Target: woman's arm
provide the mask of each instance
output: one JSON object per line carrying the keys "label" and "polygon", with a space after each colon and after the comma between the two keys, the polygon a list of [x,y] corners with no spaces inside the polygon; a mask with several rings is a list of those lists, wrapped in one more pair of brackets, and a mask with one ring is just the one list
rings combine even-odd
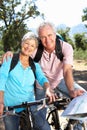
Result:
{"label": "woman's arm", "polygon": [[56,96],[57,97],[54,92],[51,88],[48,80],[44,74],[39,64],[38,63],[34,64],[36,65],[36,78],[39,83],[46,91],[46,97],[47,95],[50,99],[50,102],[55,101]]}
{"label": "woman's arm", "polygon": [[0,104],[4,104],[4,98],[3,100],[4,91],[0,91]]}
{"label": "woman's arm", "polygon": [[43,72],[40,65],[38,64],[40,63],[35,63],[36,69],[35,73],[36,75],[36,79],[42,87],[43,85],[44,87],[44,83],[47,82],[48,83],[49,82],[47,78]]}
{"label": "woman's arm", "polygon": [[7,80],[10,68],[11,60],[11,58],[9,58],[7,62],[6,59],[1,66],[0,69],[0,91],[4,91],[5,89],[5,84]]}
{"label": "woman's arm", "polygon": [[0,91],[0,115],[4,114],[3,113],[4,105],[4,97],[3,99],[4,95],[4,91]]}
{"label": "woman's arm", "polygon": [[5,86],[8,76],[10,67],[11,59],[10,57],[7,62],[6,59],[1,66],[0,69],[0,115],[4,114],[3,113],[4,105],[4,96]]}

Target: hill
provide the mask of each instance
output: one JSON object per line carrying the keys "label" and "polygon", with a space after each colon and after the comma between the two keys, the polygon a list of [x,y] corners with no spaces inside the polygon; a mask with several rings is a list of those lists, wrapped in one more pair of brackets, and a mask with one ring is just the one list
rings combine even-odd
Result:
{"label": "hill", "polygon": [[84,24],[79,24],[75,26],[73,26],[70,30],[70,35],[72,35],[78,33],[83,33],[83,32],[87,33],[87,29]]}
{"label": "hill", "polygon": [[[78,33],[83,33],[83,32],[87,33],[87,28],[85,26],[85,22],[84,24],[83,22],[79,24],[70,28],[70,32],[69,33],[71,37],[75,34]],[[65,24],[61,24],[57,26],[57,29],[66,29],[67,26]]]}

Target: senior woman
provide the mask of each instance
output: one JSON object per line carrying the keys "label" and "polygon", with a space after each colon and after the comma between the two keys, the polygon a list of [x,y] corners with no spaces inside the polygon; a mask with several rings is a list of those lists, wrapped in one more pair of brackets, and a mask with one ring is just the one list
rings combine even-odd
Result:
{"label": "senior woman", "polygon": [[[36,68],[35,74],[36,76],[34,76],[34,74],[31,68],[29,61],[30,56],[34,51],[37,48],[38,44],[36,36],[32,33],[28,32],[30,33],[25,34],[23,38],[22,37],[21,48],[19,55],[19,59],[17,64],[10,72],[10,66],[12,58],[10,56],[9,59],[7,61],[5,60],[2,65],[0,69],[0,115],[4,114],[3,113],[4,106],[12,106],[20,104],[23,102],[30,101],[35,101],[34,88],[35,77],[36,77],[36,79],[41,86],[46,88],[46,94],[49,98],[50,96],[50,101],[55,100],[55,96],[51,91],[51,89],[49,83],[47,79],[44,75],[39,64],[38,63],[34,63]],[[33,116],[35,122],[34,126],[34,130],[50,130],[49,126],[43,115],[44,115],[43,113],[39,111],[34,115]],[[13,116],[6,116],[4,119],[5,126],[5,130],[19,130],[19,120],[20,120],[18,116],[14,115],[15,116],[11,115]],[[22,112],[23,109],[16,109],[17,114],[18,113]],[[31,109],[32,111],[34,110],[32,109]]]}

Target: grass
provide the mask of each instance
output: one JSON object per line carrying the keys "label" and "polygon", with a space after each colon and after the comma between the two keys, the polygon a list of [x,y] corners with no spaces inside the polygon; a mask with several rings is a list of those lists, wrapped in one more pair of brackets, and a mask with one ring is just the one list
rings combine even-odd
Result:
{"label": "grass", "polygon": [[74,50],[74,59],[77,60],[86,60],[87,62],[87,50],[83,51],[85,50],[80,49],[77,51],[78,50]]}

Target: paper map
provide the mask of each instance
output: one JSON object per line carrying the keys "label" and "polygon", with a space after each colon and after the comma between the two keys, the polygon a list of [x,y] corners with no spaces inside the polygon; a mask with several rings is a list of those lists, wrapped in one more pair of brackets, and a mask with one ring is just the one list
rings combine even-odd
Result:
{"label": "paper map", "polygon": [[70,102],[68,106],[64,111],[61,116],[65,116],[66,118],[66,116],[70,118],[75,119],[87,120],[87,92],[84,93],[84,94],[75,98]]}

